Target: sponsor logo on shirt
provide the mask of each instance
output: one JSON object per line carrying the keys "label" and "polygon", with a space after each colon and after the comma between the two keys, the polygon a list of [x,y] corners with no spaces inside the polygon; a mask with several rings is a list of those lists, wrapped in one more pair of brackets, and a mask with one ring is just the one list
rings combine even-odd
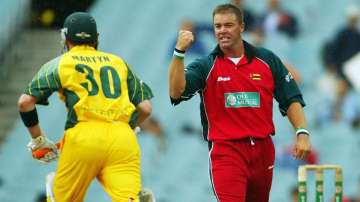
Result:
{"label": "sponsor logo on shirt", "polygon": [[260,107],[260,94],[257,92],[238,92],[234,93],[226,93],[224,94],[225,102],[225,107],[228,108],[250,107]]}
{"label": "sponsor logo on shirt", "polygon": [[217,79],[218,83],[220,81],[230,81],[230,77],[223,77],[219,76]]}

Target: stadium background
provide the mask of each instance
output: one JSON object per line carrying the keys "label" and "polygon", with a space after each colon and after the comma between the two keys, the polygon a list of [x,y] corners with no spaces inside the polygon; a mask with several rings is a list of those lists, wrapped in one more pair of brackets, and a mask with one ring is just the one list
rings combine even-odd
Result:
{"label": "stadium background", "polygon": [[[215,201],[209,181],[207,144],[201,138],[198,106],[199,100],[196,98],[180,107],[172,108],[167,93],[167,73],[171,46],[183,19],[189,19],[200,24],[211,24],[211,12],[216,5],[227,1],[192,0],[174,1],[158,0],[146,1],[114,0],[82,1],[0,0],[0,7],[0,140],[0,202],[34,201],[45,189],[44,179],[47,173],[55,169],[56,163],[42,165],[32,159],[26,148],[29,137],[18,116],[16,101],[22,90],[43,63],[61,53],[59,28],[65,16],[73,11],[88,10],[96,18],[100,35],[100,49],[122,56],[153,89],[155,96],[153,103],[154,118],[157,122],[154,127],[163,131],[152,135],[153,129],[139,134],[143,158],[143,184],[154,191],[158,202]],[[324,43],[331,38],[346,21],[345,11],[348,6],[354,4],[360,5],[359,0],[304,0],[300,1],[281,0],[282,7],[296,16],[301,30],[296,39],[290,39],[281,35],[276,35],[266,38],[264,46],[270,49],[297,68],[302,78],[301,87],[308,105],[305,109],[312,134],[312,142],[318,156],[318,164],[328,163],[342,165],[344,172],[344,194],[350,198],[359,197],[360,193],[360,131],[345,120],[331,121],[324,125],[319,123],[322,114],[328,104],[327,93],[318,87],[318,82],[325,73],[325,68],[321,61],[320,53]],[[271,198],[271,202],[284,202],[291,201],[291,191],[297,181],[297,175],[293,165],[302,163],[286,158],[286,149],[293,141],[293,132],[286,119],[281,117],[275,104],[274,111],[274,118],[278,133],[274,138],[277,150],[277,158]],[[65,107],[57,100],[57,95],[52,95],[49,107],[38,107],[41,125],[51,139],[58,140],[61,136],[65,120]],[[96,181],[88,191],[86,202],[110,201]],[[266,0],[247,0],[245,6],[255,13],[263,13],[266,9]],[[326,173],[325,194],[328,201],[333,193],[333,173]],[[202,34],[201,39],[206,49],[211,50],[215,43],[211,34]],[[359,92],[355,92],[355,103],[360,104]],[[314,193],[313,183],[309,183],[310,193]],[[245,34],[245,38],[251,40],[249,35]],[[315,177],[310,175],[309,180]]]}

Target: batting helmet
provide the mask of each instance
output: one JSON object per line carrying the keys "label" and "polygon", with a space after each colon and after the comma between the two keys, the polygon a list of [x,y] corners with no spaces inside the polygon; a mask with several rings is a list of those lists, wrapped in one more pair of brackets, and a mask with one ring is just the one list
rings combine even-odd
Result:
{"label": "batting helmet", "polygon": [[82,44],[93,43],[97,41],[98,32],[97,31],[97,26],[95,20],[90,14],[83,12],[75,12],[70,15],[65,19],[63,28],[61,31],[65,38],[76,44]]}

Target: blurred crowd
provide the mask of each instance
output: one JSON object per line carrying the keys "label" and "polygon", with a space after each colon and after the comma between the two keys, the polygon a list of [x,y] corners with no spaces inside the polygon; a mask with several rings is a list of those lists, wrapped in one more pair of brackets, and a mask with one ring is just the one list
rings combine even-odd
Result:
{"label": "blurred crowd", "polygon": [[[319,56],[320,57],[324,68],[314,88],[320,93],[323,100],[322,105],[316,107],[315,122],[311,127],[323,128],[334,123],[343,122],[354,130],[358,130],[360,127],[359,89],[355,85],[353,77],[348,77],[353,72],[345,70],[350,66],[346,64],[351,60],[358,60],[360,65],[360,34],[359,23],[360,11],[359,7],[355,5],[351,5],[344,12],[345,24],[336,31],[332,35],[323,45],[320,49]],[[301,35],[302,30],[297,16],[286,9],[282,8],[280,0],[267,0],[267,5],[265,10],[261,13],[256,13],[246,7],[245,0],[231,0],[231,3],[241,8],[244,13],[245,30],[247,38],[250,42],[257,46],[263,46],[266,39],[279,36],[287,38],[290,42],[298,39]],[[210,50],[206,41],[200,39],[205,35],[213,36],[213,28],[211,23],[199,23],[187,18],[180,23],[180,29],[188,30],[193,32],[195,36],[195,40],[193,44],[186,54],[190,57],[200,57],[206,55]],[[165,153],[167,149],[167,143],[168,139],[166,131],[159,119],[155,115],[142,124],[139,134],[140,136],[145,133],[155,140],[157,149],[157,154]],[[277,159],[278,166],[282,168],[292,170],[295,174],[299,165],[308,164],[318,164],[321,160],[321,156],[315,147],[309,157],[302,161],[294,160],[292,156],[292,145],[286,145]],[[285,58],[281,58],[285,65],[291,73],[298,84],[301,86],[305,75],[300,75],[298,67],[296,67]],[[183,123],[181,128],[178,129],[185,135],[195,135],[201,138],[201,129],[191,123]],[[360,176],[354,176],[358,178],[358,195],[351,198],[344,196],[344,201],[351,202],[360,202]],[[297,201],[297,186],[290,190],[290,196],[294,202]],[[173,41],[169,46],[169,50],[173,50],[176,40],[175,35]],[[37,201],[45,201],[45,195],[40,193]],[[172,57],[172,51],[168,51],[168,58]],[[0,177],[0,187],[4,182]]]}
{"label": "blurred crowd", "polygon": [[357,99],[359,92],[354,87],[354,80],[349,79],[349,73],[346,73],[345,68],[348,61],[356,57],[360,52],[360,36],[359,23],[360,11],[357,6],[352,5],[347,8],[346,13],[346,24],[337,31],[332,38],[323,45],[321,52],[321,57],[324,67],[325,72],[319,81],[318,85],[319,87],[326,97],[328,104],[319,111],[318,120],[319,126],[325,126],[334,121],[343,121],[355,128],[359,127],[360,114],[358,101]]}

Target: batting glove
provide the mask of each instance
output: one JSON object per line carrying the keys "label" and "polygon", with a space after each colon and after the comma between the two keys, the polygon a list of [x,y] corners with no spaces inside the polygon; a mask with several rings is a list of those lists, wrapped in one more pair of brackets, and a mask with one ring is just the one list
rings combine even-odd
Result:
{"label": "batting glove", "polygon": [[137,133],[141,132],[141,128],[138,126],[137,126],[133,129],[135,134],[139,134]]}
{"label": "batting glove", "polygon": [[139,201],[142,202],[156,202],[155,199],[155,197],[152,191],[153,190],[151,190],[147,188],[143,188],[139,193]]}
{"label": "batting glove", "polygon": [[27,146],[30,151],[40,150],[47,149],[49,150],[43,157],[39,158],[34,158],[37,160],[43,163],[48,163],[57,159],[58,157],[58,151],[56,145],[51,141],[44,136],[42,135],[39,136],[31,139]]}

